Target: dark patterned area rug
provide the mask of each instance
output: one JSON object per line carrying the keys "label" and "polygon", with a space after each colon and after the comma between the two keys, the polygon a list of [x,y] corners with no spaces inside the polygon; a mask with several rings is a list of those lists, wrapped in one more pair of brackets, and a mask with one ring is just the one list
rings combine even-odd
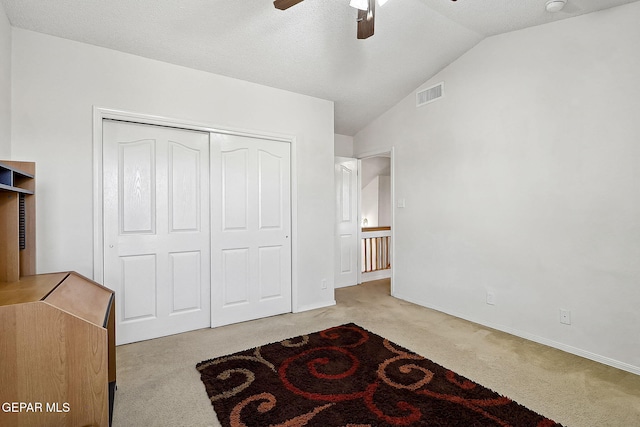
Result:
{"label": "dark patterned area rug", "polygon": [[524,407],[429,360],[399,346],[354,324],[348,324],[199,363],[197,368],[222,426],[338,427],[425,426],[524,426],[547,427],[560,425]]}

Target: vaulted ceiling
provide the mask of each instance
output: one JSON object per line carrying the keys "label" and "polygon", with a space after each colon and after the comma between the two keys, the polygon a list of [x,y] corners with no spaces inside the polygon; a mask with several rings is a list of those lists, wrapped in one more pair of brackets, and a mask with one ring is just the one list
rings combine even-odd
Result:
{"label": "vaulted ceiling", "polygon": [[391,0],[376,9],[375,36],[365,40],[356,39],[356,9],[349,7],[349,0],[306,0],[284,11],[276,10],[270,0],[0,0],[13,26],[108,48],[334,101],[336,134],[352,135],[486,37],[633,2],[639,0],[570,0],[562,11],[552,14],[545,10],[545,0]]}

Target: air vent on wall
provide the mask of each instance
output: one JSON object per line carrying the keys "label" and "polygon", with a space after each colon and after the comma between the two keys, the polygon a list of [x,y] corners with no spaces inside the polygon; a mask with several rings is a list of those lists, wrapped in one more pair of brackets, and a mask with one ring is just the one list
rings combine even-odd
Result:
{"label": "air vent on wall", "polygon": [[426,89],[420,91],[416,93],[416,106],[419,107],[425,105],[434,101],[442,97],[444,93],[444,82],[443,82]]}

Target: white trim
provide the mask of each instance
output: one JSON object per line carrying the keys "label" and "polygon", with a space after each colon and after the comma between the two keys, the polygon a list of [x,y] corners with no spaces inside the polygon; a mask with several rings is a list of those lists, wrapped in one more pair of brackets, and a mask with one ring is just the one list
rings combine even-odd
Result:
{"label": "white trim", "polygon": [[104,244],[103,240],[104,236],[103,219],[103,184],[102,180],[103,176],[102,145],[102,120],[103,122],[102,112],[94,106],[93,109],[93,247],[93,275],[92,279],[100,284],[104,284]]}
{"label": "white trim", "polygon": [[357,283],[355,284],[359,284],[363,283],[362,262],[362,245],[361,241],[362,237],[362,227],[361,223],[362,213],[361,193],[362,189],[362,162],[360,158],[357,158],[357,169],[358,173],[357,180],[357,216],[359,224],[357,230]]}
{"label": "white trim", "polygon": [[291,278],[292,282],[291,307],[293,313],[299,312],[298,277],[298,235],[297,231],[298,221],[297,196],[298,192],[297,179],[297,141],[295,136],[291,136],[289,140],[291,144],[290,156],[291,178],[291,228]]}
{"label": "white trim", "polygon": [[295,313],[303,312],[307,311],[335,306],[337,301],[333,300],[332,301],[319,303],[310,304],[299,306],[297,310],[293,312]]}
{"label": "white trim", "polygon": [[286,142],[290,142],[296,138],[292,135],[269,132],[228,127],[168,117],[145,114],[121,110],[117,110],[94,106],[94,121],[96,117],[96,113],[100,115],[100,120],[105,119],[119,120],[144,124],[174,127],[182,129],[250,137],[262,139]]}
{"label": "white trim", "polygon": [[619,369],[638,375],[640,375],[640,366],[636,366],[585,350],[552,340],[510,327],[481,320],[450,310],[430,304],[424,301],[396,294],[394,297],[459,318],[490,328],[494,329],[531,341],[554,348],[600,363]]}
{"label": "white trim", "polygon": [[169,127],[213,133],[233,135],[290,143],[291,163],[291,262],[292,312],[303,311],[298,308],[298,252],[297,178],[297,138],[293,135],[226,127],[207,124],[186,120],[93,106],[93,243],[94,257],[93,264],[93,280],[101,284],[104,282],[104,269],[103,190],[102,122],[106,119]]}
{"label": "white trim", "polygon": [[362,153],[355,157],[359,159],[364,159],[374,157],[387,157],[384,155],[389,154],[390,156],[389,155],[390,159],[395,148],[392,146],[388,148],[382,148],[377,150],[373,150]]}
{"label": "white trim", "polygon": [[378,280],[382,279],[391,278],[392,274],[392,269],[385,269],[383,270],[377,270],[375,271],[362,273],[363,281],[364,282]]}
{"label": "white trim", "polygon": [[392,228],[391,241],[391,278],[390,293],[392,296],[395,295],[395,254],[396,254],[395,243],[396,239],[395,238],[395,211],[396,207],[395,188],[395,148],[396,147],[392,146],[390,152],[390,165],[391,171],[390,170],[391,179],[390,177],[391,196],[391,223]]}
{"label": "white trim", "polygon": [[367,234],[365,238],[369,238],[386,237],[391,235],[391,230],[380,230],[376,231],[368,231],[361,233],[363,234]]}

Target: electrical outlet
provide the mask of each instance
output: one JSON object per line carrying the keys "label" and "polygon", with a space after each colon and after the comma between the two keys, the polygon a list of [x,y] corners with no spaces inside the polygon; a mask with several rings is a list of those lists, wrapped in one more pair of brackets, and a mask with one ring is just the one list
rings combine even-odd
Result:
{"label": "electrical outlet", "polygon": [[321,289],[327,289],[327,281],[326,279],[322,279],[321,282]]}
{"label": "electrical outlet", "polygon": [[560,310],[560,323],[568,325],[572,324],[571,323],[571,313],[569,310],[561,309]]}
{"label": "electrical outlet", "polygon": [[490,291],[487,291],[486,296],[486,303],[490,305],[495,305],[495,296],[494,292]]}

